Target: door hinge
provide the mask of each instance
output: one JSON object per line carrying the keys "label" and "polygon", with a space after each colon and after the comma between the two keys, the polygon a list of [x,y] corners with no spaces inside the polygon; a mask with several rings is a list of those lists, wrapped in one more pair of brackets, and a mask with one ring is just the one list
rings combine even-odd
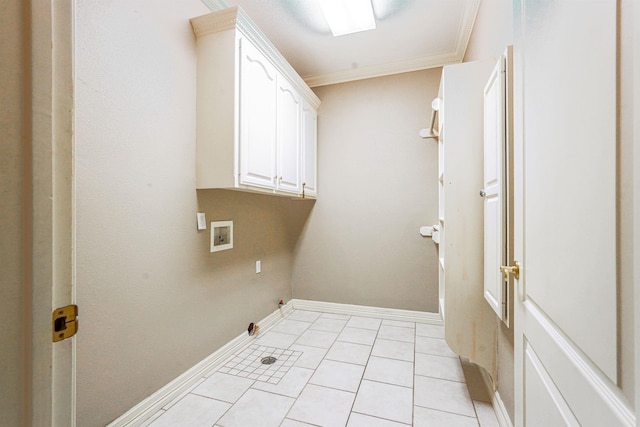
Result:
{"label": "door hinge", "polygon": [[77,305],[68,305],[54,310],[52,314],[52,341],[57,342],[72,337],[77,333],[78,327],[78,309]]}

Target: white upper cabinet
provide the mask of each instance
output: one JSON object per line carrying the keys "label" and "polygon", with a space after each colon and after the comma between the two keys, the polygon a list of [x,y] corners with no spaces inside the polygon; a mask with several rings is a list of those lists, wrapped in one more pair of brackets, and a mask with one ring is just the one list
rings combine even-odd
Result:
{"label": "white upper cabinet", "polygon": [[260,51],[247,40],[243,38],[240,42],[240,144],[240,183],[268,188],[274,188],[276,172],[276,143],[277,138],[276,115],[276,99],[279,94],[277,90],[277,73],[275,68]]}
{"label": "white upper cabinet", "polygon": [[242,10],[237,6],[192,19],[191,23],[197,39],[197,143],[196,172],[198,189],[218,188],[265,192],[273,194],[304,197],[316,195],[316,137],[318,98]]}

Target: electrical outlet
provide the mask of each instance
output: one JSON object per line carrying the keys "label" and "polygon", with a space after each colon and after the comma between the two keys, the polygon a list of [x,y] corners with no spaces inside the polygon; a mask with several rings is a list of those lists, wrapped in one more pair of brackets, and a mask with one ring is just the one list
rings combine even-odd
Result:
{"label": "electrical outlet", "polygon": [[197,230],[206,230],[207,226],[206,225],[206,220],[205,213],[197,213]]}
{"label": "electrical outlet", "polygon": [[261,273],[261,260],[257,260],[259,261],[256,261],[256,274]]}

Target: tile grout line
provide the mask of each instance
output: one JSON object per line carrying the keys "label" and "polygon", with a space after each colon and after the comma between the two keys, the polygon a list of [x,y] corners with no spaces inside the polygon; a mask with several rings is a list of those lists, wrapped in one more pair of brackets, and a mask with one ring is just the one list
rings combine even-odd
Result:
{"label": "tile grout line", "polygon": [[[389,326],[397,328],[412,329],[412,326],[404,326],[384,324],[385,319],[381,318],[346,315],[340,319],[327,317],[323,319],[345,321],[337,332],[318,329],[310,329],[312,325],[322,318],[324,312],[302,310],[320,314],[313,322],[290,319],[288,320],[310,324],[304,330],[297,334],[289,332],[273,331],[278,333],[296,336],[295,340],[285,348],[269,345],[257,344],[252,341],[230,358],[237,357],[253,346],[286,351],[300,352],[296,361],[303,355],[304,351],[291,349],[293,345],[306,346],[324,350],[324,354],[314,369],[306,367],[297,367],[312,372],[298,393],[294,397],[273,391],[254,388],[258,380],[229,373],[219,373],[249,380],[251,384],[232,403],[193,392],[196,388],[210,377],[204,376],[179,399],[171,403],[171,406],[158,410],[158,415],[151,417],[152,423],[166,413],[169,409],[189,395],[201,397],[230,405],[218,418],[214,425],[227,415],[232,408],[251,390],[285,398],[292,399],[291,405],[278,425],[282,425],[287,419],[306,423],[311,425],[315,424],[293,418],[288,418],[291,411],[304,391],[309,385],[353,394],[353,400],[345,423],[346,427],[354,413],[359,415],[406,425],[404,422],[375,415],[354,411],[355,404],[364,381],[366,372],[373,357],[400,362],[411,362],[406,360],[385,356],[373,355],[374,347],[379,340],[409,343],[411,342],[379,337],[382,326]],[[417,354],[420,354],[449,359],[454,359],[454,357],[438,354],[417,352],[417,341],[418,337],[443,340],[447,344],[444,338],[418,335],[418,324],[413,322],[413,342],[412,387],[391,383],[375,379],[365,379],[370,382],[412,389],[411,424],[415,423],[415,408],[418,407],[468,418],[474,418],[480,427],[477,407],[472,399],[471,403],[474,411],[475,417],[463,414],[416,404],[415,393],[416,377],[428,378],[460,384],[465,384],[468,393],[468,386],[466,379],[459,381],[427,375],[420,375],[416,373]],[[364,367],[355,392],[310,382],[320,366],[325,361],[348,364],[353,366]],[[329,353],[337,343],[342,343],[370,348],[364,365],[350,361],[338,360],[328,358]],[[316,345],[298,344],[298,339],[305,333],[310,331],[314,332],[337,333],[329,347],[320,347]],[[342,341],[338,339],[347,328],[375,332],[371,346],[360,342]],[[381,321],[377,329],[370,329],[348,325],[354,317]],[[264,333],[270,332],[281,322],[288,319],[297,310],[293,309],[287,316],[281,318]],[[284,377],[278,379],[278,384],[260,381],[265,384],[277,386]],[[287,368],[287,374],[297,365],[293,364]],[[218,373],[219,368],[208,374]],[[459,364],[461,358],[456,356]]]}
{"label": "tile grout line", "polygon": [[[326,351],[321,360],[318,364],[313,370],[313,372],[300,392],[298,397],[303,393],[305,388],[309,385],[311,380],[316,373],[318,368],[322,363],[325,360],[326,356],[337,340],[337,339],[346,326],[350,320],[352,316],[348,316],[348,318],[345,323],[337,334],[331,345]],[[280,424],[282,424],[286,420],[297,401],[297,397],[294,402],[291,406]],[[316,320],[316,321],[323,315],[322,311],[320,315]],[[296,341],[290,345],[294,345]],[[355,394],[354,396],[354,402],[355,400]],[[312,345],[308,347],[313,347]],[[312,385],[319,386],[314,384]],[[316,322],[314,321],[312,324]],[[348,423],[348,417],[347,420]]]}
{"label": "tile grout line", "polygon": [[413,383],[412,392],[412,425],[416,424],[415,423],[415,414],[416,400],[415,396],[416,390],[416,369],[417,357],[416,359],[417,351],[417,336],[418,338],[417,331],[417,324],[414,333],[414,345],[413,364],[413,368],[412,385]]}
{"label": "tile grout line", "polygon": [[369,362],[370,361],[375,343],[378,337],[379,331],[382,325],[382,319],[376,331],[375,336],[372,344],[371,349],[367,358],[367,361],[364,367],[363,373],[356,390],[353,402],[347,418],[347,422],[345,426],[347,425],[351,417],[351,415],[354,411],[354,407],[361,387],[364,380],[364,376],[366,372]]}
{"label": "tile grout line", "polygon": [[479,424],[477,417],[472,416],[459,413],[445,410],[426,406],[420,405],[415,405],[415,406],[426,409],[449,414],[468,418],[476,420]]}

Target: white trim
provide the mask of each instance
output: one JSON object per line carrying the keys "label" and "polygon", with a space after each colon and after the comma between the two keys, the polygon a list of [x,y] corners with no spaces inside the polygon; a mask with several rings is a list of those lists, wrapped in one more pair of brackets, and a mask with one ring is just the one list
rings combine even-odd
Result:
{"label": "white trim", "polygon": [[[558,372],[573,371],[577,372],[580,383],[571,384],[571,387],[582,387],[583,391],[590,394],[593,405],[598,405],[600,412],[606,411],[622,425],[632,426],[636,425],[635,414],[621,390],[608,377],[547,315],[530,299],[526,299],[522,305],[529,324],[525,326],[529,331],[525,340],[525,351],[527,342],[535,344],[539,356],[546,351],[546,356],[542,360],[551,360],[552,355],[561,353],[565,356],[556,367]],[[562,383],[557,374],[551,377]],[[563,387],[565,400],[568,387]],[[555,386],[561,388],[560,383]],[[553,352],[549,351],[555,346]]]}
{"label": "white trim", "polygon": [[438,313],[434,313],[408,310],[385,308],[365,306],[306,300],[292,299],[290,302],[294,309],[314,311],[319,311],[327,313],[341,314],[368,317],[374,317],[391,320],[403,321],[441,325],[443,324],[442,319]]}
{"label": "white trim", "polygon": [[203,4],[209,8],[210,10],[215,11],[224,9],[228,8],[228,7],[227,3],[223,0],[201,0]]}
{"label": "white trim", "polygon": [[514,427],[508,413],[505,405],[501,398],[498,390],[494,391],[494,387],[493,382],[489,374],[484,368],[479,369],[487,392],[491,397],[491,403],[499,425],[501,427]]}
{"label": "white trim", "polygon": [[492,399],[492,403],[494,411],[500,427],[513,427],[513,425],[507,411],[505,406],[497,390],[493,395]]}
{"label": "white trim", "polygon": [[308,86],[315,87],[341,83],[402,73],[415,71],[439,67],[446,65],[463,62],[464,52],[450,52],[434,56],[423,57],[388,63],[379,64],[325,73],[303,76],[303,79]]}
{"label": "white trim", "polygon": [[[480,4],[480,0],[474,0],[466,3],[458,31],[455,48],[451,51],[439,54],[389,63],[378,64],[326,73],[313,74],[301,77],[309,87],[315,87],[396,74],[434,68],[462,62],[471,36]],[[215,12],[227,8],[226,2],[222,0],[201,0],[209,9]],[[241,12],[244,19],[250,23],[249,28],[242,27],[244,31],[248,31],[248,35],[254,42],[257,28],[244,12]],[[259,36],[259,45],[268,39],[258,30]],[[267,45],[277,51],[268,40]],[[264,52],[273,59],[269,51]],[[234,13],[232,10],[227,12]]]}
{"label": "white trim", "polygon": [[[167,404],[187,390],[208,373],[216,369],[232,355],[249,345],[258,336],[253,336],[243,333],[182,374],[178,377],[138,404],[108,425],[109,427],[136,426],[146,421]],[[262,333],[272,326],[292,310],[292,304],[285,304],[279,309],[275,311],[257,323],[260,327]]]}

